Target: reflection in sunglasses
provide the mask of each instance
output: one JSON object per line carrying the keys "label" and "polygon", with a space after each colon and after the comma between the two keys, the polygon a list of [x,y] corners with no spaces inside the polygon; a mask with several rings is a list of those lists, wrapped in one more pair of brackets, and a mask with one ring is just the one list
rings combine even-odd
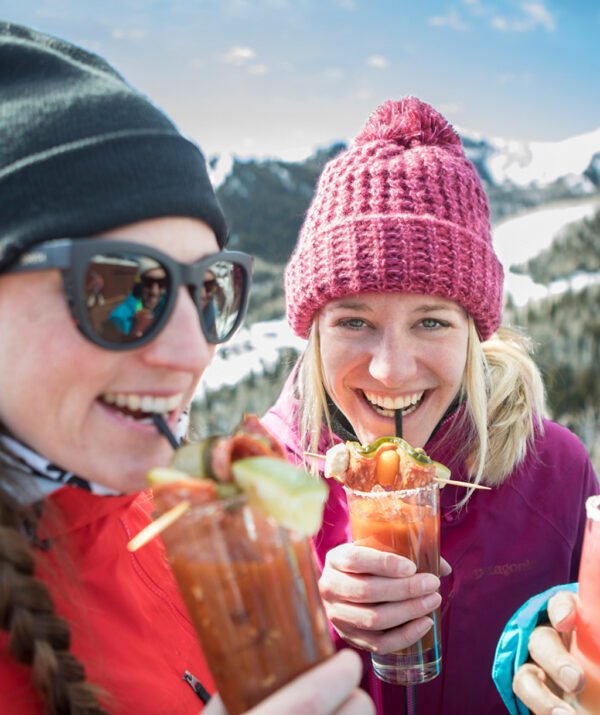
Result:
{"label": "reflection in sunglasses", "polygon": [[[153,331],[162,319],[165,309],[170,313],[173,307],[171,289],[177,290],[180,284],[173,285],[173,276],[168,267],[169,258],[165,256],[165,263],[150,256],[126,252],[95,254],[87,262],[84,287],[88,321],[95,334],[111,344],[133,344]],[[195,297],[204,334],[212,342],[219,342],[235,329],[244,307],[244,299],[248,275],[246,267],[233,261],[219,259],[204,263],[204,269],[199,275],[204,277],[196,285]],[[101,281],[105,282],[102,289],[103,300],[95,298]]]}

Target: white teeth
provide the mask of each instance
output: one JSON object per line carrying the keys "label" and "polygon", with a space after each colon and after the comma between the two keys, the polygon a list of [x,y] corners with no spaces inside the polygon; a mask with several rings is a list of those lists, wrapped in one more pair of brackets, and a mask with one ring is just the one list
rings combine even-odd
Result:
{"label": "white teeth", "polygon": [[126,399],[126,405],[130,410],[135,411],[140,409],[141,403],[142,398],[138,395],[134,394],[129,394]]}
{"label": "white teeth", "polygon": [[[167,399],[163,397],[153,399],[155,400],[153,402],[148,409],[142,403],[142,410],[149,412],[155,412],[161,414],[170,411],[167,407]],[[148,399],[152,403],[152,402],[151,398],[144,398],[144,400]]]}
{"label": "white teeth", "polygon": [[393,397],[389,396],[382,396],[372,392],[363,391],[363,394],[370,403],[379,407],[385,410],[392,410],[405,409],[417,403],[422,397],[424,393],[423,391],[406,396]]}
{"label": "white teeth", "polygon": [[[106,393],[102,395],[102,400],[108,404],[115,404],[119,407],[126,407],[132,411],[140,411],[146,413],[153,413],[166,414],[177,408],[181,403],[183,399],[183,393],[178,393],[168,397],[157,397],[150,395],[127,393]],[[146,418],[139,421],[147,421]]]}
{"label": "white teeth", "polygon": [[139,408],[143,411],[146,412],[150,412],[152,408],[153,404],[153,398],[149,396],[145,396],[141,399]]}

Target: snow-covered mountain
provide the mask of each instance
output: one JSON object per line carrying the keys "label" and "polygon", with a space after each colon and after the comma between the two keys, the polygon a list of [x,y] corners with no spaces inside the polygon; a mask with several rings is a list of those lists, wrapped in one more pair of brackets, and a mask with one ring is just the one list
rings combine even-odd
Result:
{"label": "snow-covered mountain", "polygon": [[[482,178],[489,197],[492,225],[496,224],[510,217],[545,204],[588,198],[600,195],[600,129],[556,142],[528,142],[485,138],[466,131],[460,131],[466,154],[473,162]],[[311,199],[316,181],[324,163],[345,147],[338,143],[319,150],[301,163],[272,159],[242,161],[238,159],[211,162],[214,169],[229,166],[228,174],[216,190],[231,225],[232,247],[239,247],[271,263],[285,264],[293,248],[303,217]]]}
{"label": "snow-covered mountain", "polygon": [[497,186],[511,186],[525,189],[533,187],[544,188],[561,181],[575,193],[584,194],[596,193],[600,185],[600,129],[554,142],[523,141],[500,139],[483,139],[476,135],[465,132],[461,134],[467,155],[476,164],[485,180]]}

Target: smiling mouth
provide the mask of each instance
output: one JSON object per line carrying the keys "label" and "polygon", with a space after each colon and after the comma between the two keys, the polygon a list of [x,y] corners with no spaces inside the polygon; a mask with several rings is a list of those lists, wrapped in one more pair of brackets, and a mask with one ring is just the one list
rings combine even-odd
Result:
{"label": "smiling mouth", "polygon": [[379,416],[390,418],[394,418],[396,410],[401,410],[403,418],[408,416],[418,408],[423,400],[425,392],[423,391],[417,392],[410,395],[397,397],[383,396],[373,393],[365,391],[361,391],[363,397],[367,403]]}
{"label": "smiling mouth", "polygon": [[168,419],[171,413],[181,404],[183,397],[183,393],[179,393],[168,397],[158,397],[149,395],[134,393],[104,393],[98,399],[111,409],[125,416],[138,422],[152,424],[152,414],[157,413]]}

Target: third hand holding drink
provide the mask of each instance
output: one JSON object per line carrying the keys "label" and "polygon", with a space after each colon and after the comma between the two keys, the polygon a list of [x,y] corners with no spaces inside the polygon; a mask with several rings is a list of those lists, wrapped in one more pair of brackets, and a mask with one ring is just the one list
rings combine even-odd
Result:
{"label": "third hand holding drink", "polygon": [[576,625],[571,644],[571,653],[584,669],[586,681],[582,692],[567,698],[577,712],[587,715],[600,715],[600,496],[588,497],[586,504],[587,519],[579,575],[579,589],[576,610]]}

